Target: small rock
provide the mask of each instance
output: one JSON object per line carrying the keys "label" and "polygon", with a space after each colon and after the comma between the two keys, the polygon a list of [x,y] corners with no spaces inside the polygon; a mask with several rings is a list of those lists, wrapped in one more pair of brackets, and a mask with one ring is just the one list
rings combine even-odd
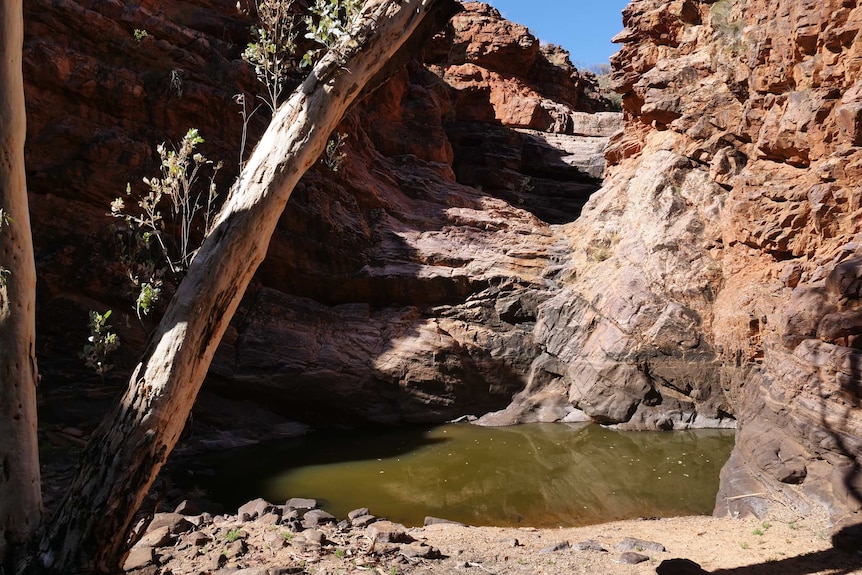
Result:
{"label": "small rock", "polygon": [[291,498],[286,502],[285,507],[286,509],[309,510],[317,508],[318,504],[315,499],[301,498]]}
{"label": "small rock", "polygon": [[225,545],[222,555],[228,559],[228,560],[243,556],[247,553],[248,549],[246,542],[242,539],[237,540]]}
{"label": "small rock", "polygon": [[609,552],[599,541],[595,540],[587,540],[575,544],[573,548],[578,551],[586,551],[605,552]]}
{"label": "small rock", "polygon": [[647,550],[659,552],[665,552],[666,550],[662,544],[656,542],[626,537],[614,546],[617,551],[640,551]]}
{"label": "small rock", "polygon": [[269,512],[260,517],[256,520],[258,524],[267,525],[275,525],[279,523],[281,519],[279,515],[273,512]]}
{"label": "small rock", "polygon": [[224,554],[221,553],[217,554],[211,554],[208,560],[204,563],[202,571],[207,572],[212,572],[216,571],[222,567],[227,561],[227,558]]}
{"label": "small rock", "polygon": [[550,553],[564,550],[569,548],[570,544],[566,541],[562,541],[556,543],[553,545],[540,550],[539,554],[546,554]]}
{"label": "small rock", "polygon": [[368,508],[361,508],[350,511],[348,514],[348,519],[352,521],[359,517],[371,515]]}
{"label": "small rock", "polygon": [[199,515],[186,516],[186,518],[193,526],[197,527],[201,527],[209,524],[213,522],[213,516],[209,513],[205,512]]}
{"label": "small rock", "polygon": [[150,530],[134,545],[137,547],[163,547],[172,544],[174,540],[170,533],[170,526],[166,525]]}
{"label": "small rock", "polygon": [[239,507],[237,514],[240,519],[245,521],[255,519],[275,510],[276,507],[262,498],[258,498],[247,503]]}
{"label": "small rock", "polygon": [[195,527],[184,516],[177,513],[155,513],[147,529],[147,533],[168,525],[171,535],[177,535],[191,530]]}
{"label": "small rock", "polygon": [[631,551],[628,551],[621,554],[619,561],[621,563],[635,565],[649,560],[649,557],[645,555]]}
{"label": "small rock", "polygon": [[346,531],[350,529],[351,527],[351,523],[350,521],[345,519],[338,522],[336,526],[339,531]]}
{"label": "small rock", "polygon": [[501,543],[505,546],[514,548],[517,547],[521,546],[521,544],[517,538],[510,538],[512,539],[507,539],[502,541]]}
{"label": "small rock", "polygon": [[211,541],[210,537],[204,533],[199,531],[195,531],[182,535],[179,541],[179,547],[183,548],[191,546],[197,547],[202,546]]}
{"label": "small rock", "polygon": [[200,515],[202,511],[196,502],[187,499],[184,500],[175,508],[174,513],[180,514],[186,516],[193,516]]}
{"label": "small rock", "polygon": [[449,524],[458,525],[464,527],[468,526],[459,522],[436,517],[426,516],[424,520],[424,526],[427,526],[437,524]]}
{"label": "small rock", "polygon": [[264,541],[271,549],[275,549],[279,548],[284,547],[287,543],[286,539],[277,531],[266,531],[263,536]]}
{"label": "small rock", "polygon": [[154,563],[155,559],[152,547],[134,547],[129,553],[123,565],[123,571],[129,571],[145,567]]}
{"label": "small rock", "polygon": [[314,528],[322,524],[329,523],[335,523],[337,518],[323,510],[317,509],[312,509],[303,515],[302,525],[306,528]]}
{"label": "small rock", "polygon": [[419,542],[414,542],[401,547],[400,553],[407,557],[414,558],[418,558],[435,559],[441,557],[439,550],[426,544]]}
{"label": "small rock", "polygon": [[403,525],[387,521],[377,521],[366,528],[366,536],[373,541],[379,543],[410,543],[415,540],[407,534],[406,529]]}
{"label": "small rock", "polygon": [[378,520],[375,516],[369,514],[367,515],[360,516],[352,519],[351,523],[353,527],[364,528]]}
{"label": "small rock", "polygon": [[325,535],[322,531],[315,529],[308,529],[301,533],[306,543],[317,546],[322,546],[326,540]]}
{"label": "small rock", "polygon": [[688,559],[669,559],[663,561],[656,569],[657,575],[708,575],[708,572],[701,568],[701,566],[695,562]]}

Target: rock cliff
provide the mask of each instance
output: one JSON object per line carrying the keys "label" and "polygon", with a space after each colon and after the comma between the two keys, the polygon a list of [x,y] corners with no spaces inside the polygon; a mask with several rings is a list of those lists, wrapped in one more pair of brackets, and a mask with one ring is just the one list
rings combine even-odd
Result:
{"label": "rock cliff", "polygon": [[862,11],[855,1],[757,1],[635,0],[624,10],[624,30],[615,38],[623,47],[613,59],[615,89],[622,94],[627,127],[607,151],[611,165],[604,188],[592,197],[579,220],[565,227],[575,249],[567,263],[571,282],[539,307],[535,335],[546,346],[546,356],[533,364],[562,381],[569,400],[595,419],[635,426],[676,427],[680,422],[736,418],[740,430],[733,455],[724,470],[716,511],[734,514],[786,507],[802,513],[825,505],[837,519],[859,509],[860,440],[859,303],[860,160],[859,33]]}
{"label": "rock cliff", "polygon": [[[594,80],[577,72],[562,49],[543,45],[522,26],[507,22],[487,4],[466,3],[462,12],[410,62],[350,113],[338,131],[347,135],[338,171],[315,165],[295,191],[261,267],[212,366],[209,389],[260,402],[282,415],[316,424],[434,422],[503,408],[524,385],[530,365],[540,352],[533,333],[538,305],[555,291],[570,246],[551,224],[572,221],[600,182],[607,139],[621,127],[619,114],[602,112],[608,103],[595,92]],[[171,3],[143,2],[133,7],[114,2],[64,0],[29,3],[25,55],[29,122],[28,163],[40,277],[39,336],[45,389],[86,378],[78,353],[86,339],[86,309],[115,309],[111,320],[122,336],[126,362],[133,361],[148,328],[135,317],[107,213],[110,200],[156,171],[155,143],[178,140],[192,125],[204,136],[207,157],[226,162],[222,173],[235,173],[244,125],[234,95],[243,93],[249,101],[262,90],[240,58],[252,22],[229,0],[190,0]],[[259,111],[248,125],[250,142],[265,127],[265,111]]]}
{"label": "rock cliff", "polygon": [[[471,412],[484,424],[589,419],[634,430],[737,425],[739,441],[723,473],[717,512],[740,513],[824,507],[840,520],[860,508],[860,387],[862,316],[859,177],[862,173],[861,7],[853,0],[633,0],[624,12],[612,83],[623,98],[625,130],[617,134],[618,118],[558,49],[546,46],[486,5],[469,2],[448,28],[344,120],[346,158],[337,173],[316,165],[296,190],[260,270],[213,365],[209,390],[265,402],[268,409],[306,422],[385,423],[441,421]],[[28,163],[40,278],[40,347],[45,385],[82,377],[77,356],[88,308],[130,309],[120,327],[131,355],[144,333],[122,295],[125,280],[114,261],[106,205],[126,184],[154,171],[152,145],[198,127],[210,146],[206,152],[234,169],[243,127],[232,95],[259,91],[239,57],[250,23],[225,0],[191,0],[126,7],[117,2],[37,0],[28,3],[26,61],[29,132]],[[609,170],[599,191],[606,141]],[[249,125],[252,137],[262,129],[262,114]],[[134,29],[149,31],[138,42]]]}

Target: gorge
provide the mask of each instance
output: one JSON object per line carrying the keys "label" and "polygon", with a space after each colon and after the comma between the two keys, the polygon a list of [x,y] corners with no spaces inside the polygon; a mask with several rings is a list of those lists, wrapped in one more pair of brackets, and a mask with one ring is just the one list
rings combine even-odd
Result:
{"label": "gorge", "polygon": [[[484,425],[589,420],[634,431],[737,426],[737,445],[722,472],[717,514],[767,514],[772,507],[827,510],[836,522],[851,519],[860,507],[860,312],[859,199],[860,143],[859,29],[862,13],[855,0],[717,0],[633,0],[623,13],[620,51],[613,59],[612,88],[622,95],[622,117],[557,47],[541,45],[524,27],[504,21],[492,7],[474,2],[346,118],[338,132],[347,134],[344,163],[336,173],[318,164],[294,192],[262,266],[216,356],[196,419],[201,427],[230,429],[244,420],[254,420],[253,439],[277,437],[295,420],[314,425],[437,423],[471,413]],[[88,378],[77,355],[86,336],[86,310],[113,308],[127,366],[146,336],[129,302],[106,212],[112,199],[155,169],[154,143],[177,139],[193,125],[205,136],[208,156],[225,161],[225,173],[235,173],[243,124],[233,97],[260,91],[240,54],[248,38],[249,16],[223,0],[142,1],[135,8],[107,0],[36,0],[26,4],[25,74],[28,115],[28,178],[38,270],[38,347],[45,399]],[[262,113],[248,124],[252,140],[266,124]],[[243,435],[225,431],[226,444]]]}

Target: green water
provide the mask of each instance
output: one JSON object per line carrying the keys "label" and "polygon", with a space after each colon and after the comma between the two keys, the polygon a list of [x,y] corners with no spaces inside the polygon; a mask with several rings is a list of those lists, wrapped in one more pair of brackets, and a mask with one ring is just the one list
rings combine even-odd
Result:
{"label": "green water", "polygon": [[218,472],[214,481],[199,486],[212,498],[233,506],[258,496],[280,504],[290,497],[312,497],[322,501],[326,509],[341,519],[356,507],[368,507],[373,514],[409,525],[421,525],[426,514],[476,525],[517,526],[577,526],[618,519],[712,513],[720,471],[734,444],[733,431],[709,430],[666,432],[621,432],[594,425],[536,424],[491,429],[461,423],[437,427],[364,431],[318,432],[307,437],[258,448],[231,451],[219,459],[207,461]]}

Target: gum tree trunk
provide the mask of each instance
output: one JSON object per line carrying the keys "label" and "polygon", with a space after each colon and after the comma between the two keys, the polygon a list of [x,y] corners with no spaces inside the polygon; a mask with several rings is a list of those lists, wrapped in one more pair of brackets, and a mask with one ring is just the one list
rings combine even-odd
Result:
{"label": "gum tree trunk", "polygon": [[35,336],[35,268],[27,199],[24,165],[25,113],[22,70],[23,20],[21,0],[1,0],[0,5],[0,207],[11,219],[0,217],[0,269],[0,314],[0,567],[15,560],[20,547],[31,535],[40,521],[41,497],[36,428],[36,392],[37,371],[34,346]]}
{"label": "gum tree trunk", "polygon": [[235,185],[211,233],[199,251],[159,325],[150,338],[124,396],[93,435],[83,455],[79,473],[55,517],[43,531],[32,570],[44,572],[114,572],[126,548],[125,536],[135,513],[178,438],[219,343],[257,267],[264,258],[274,228],[295,185],[307,169],[317,161],[331,132],[367,83],[377,81],[385,65],[417,30],[441,24],[459,9],[453,0],[368,0],[350,38],[344,38],[316,65],[308,79],[282,104]]}

